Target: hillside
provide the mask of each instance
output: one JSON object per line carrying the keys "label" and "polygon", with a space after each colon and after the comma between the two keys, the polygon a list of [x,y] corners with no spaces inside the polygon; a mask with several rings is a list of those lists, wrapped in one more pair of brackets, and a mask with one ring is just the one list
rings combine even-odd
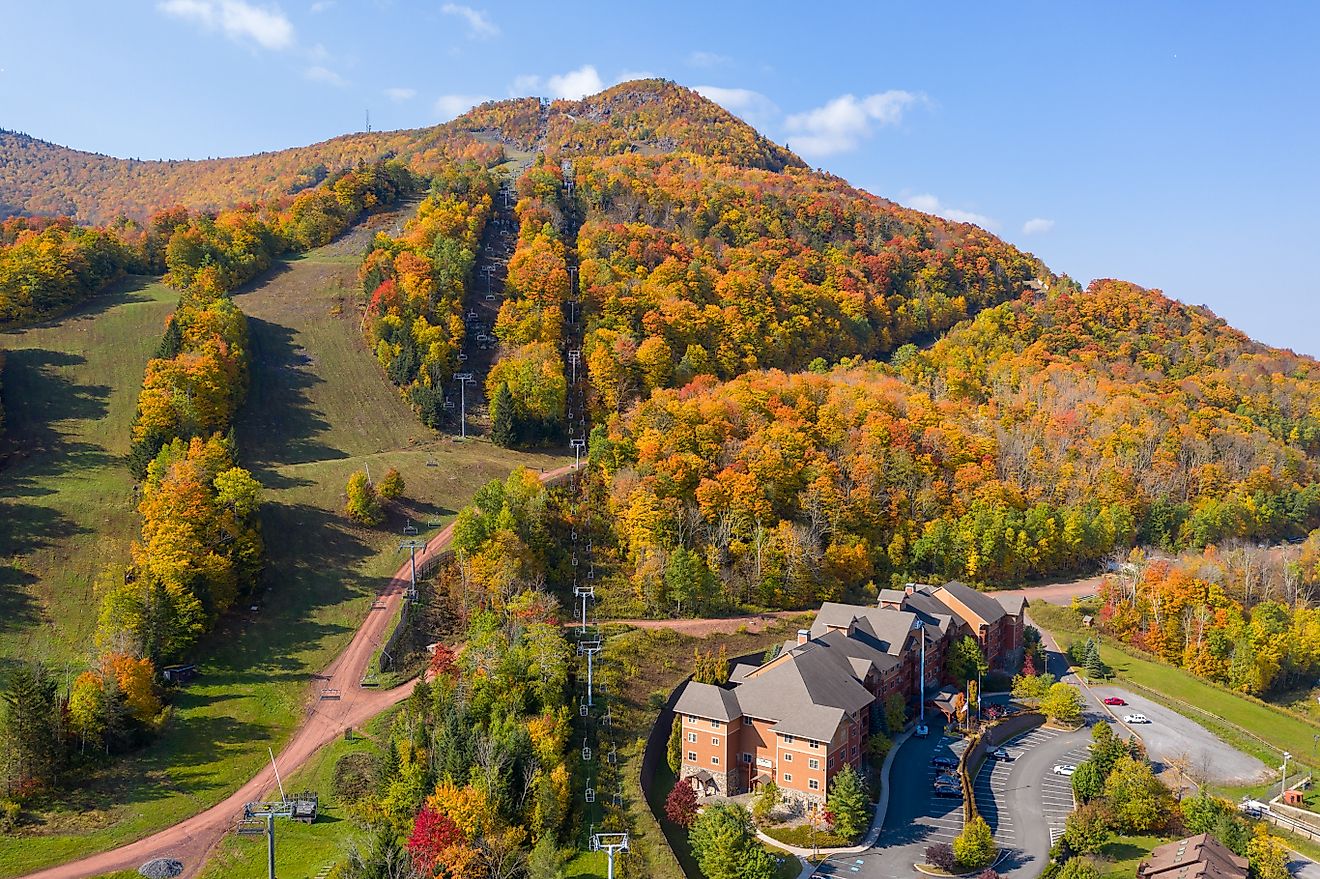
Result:
{"label": "hillside", "polygon": [[330,172],[388,156],[402,157],[416,171],[428,173],[455,159],[472,158],[489,165],[502,160],[505,146],[518,150],[544,149],[550,152],[609,154],[634,151],[662,153],[680,149],[756,167],[779,168],[803,163],[722,109],[685,88],[657,80],[626,83],[580,101],[557,101],[547,104],[533,98],[488,103],[446,124],[426,128],[347,134],[316,144],[242,157],[195,160],[143,160],[119,158],[63,147],[20,133],[0,130],[0,218],[13,214],[69,215],[83,222],[106,223],[121,215],[141,221],[157,209],[179,203],[191,208],[223,208],[246,200],[265,200],[313,186]]}

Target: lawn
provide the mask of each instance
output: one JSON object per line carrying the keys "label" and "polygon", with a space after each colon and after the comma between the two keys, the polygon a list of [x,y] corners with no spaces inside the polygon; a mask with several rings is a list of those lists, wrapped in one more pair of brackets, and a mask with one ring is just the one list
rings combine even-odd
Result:
{"label": "lawn", "polygon": [[[730,635],[714,635],[704,639],[665,630],[637,630],[603,624],[607,643],[597,672],[615,698],[612,707],[619,762],[624,788],[624,806],[631,826],[634,848],[645,858],[649,876],[670,879],[701,876],[681,827],[654,816],[640,789],[640,767],[645,741],[668,694],[690,673],[694,648],[712,652],[725,645],[730,657],[762,652],[766,647],[789,637],[801,626],[801,619],[784,619],[756,634],[743,630]],[[673,785],[673,775],[662,758],[651,793],[652,804],[658,812]],[[795,876],[798,870],[796,859],[790,859],[793,866],[790,875]]]}
{"label": "lawn", "polygon": [[107,565],[125,560],[138,528],[134,483],[123,462],[129,447],[129,432],[146,363],[158,344],[164,321],[176,303],[177,294],[146,278],[131,278],[76,310],[48,323],[0,333],[0,345],[7,353],[2,380],[6,431],[0,443],[0,576],[0,678],[15,657],[43,660],[60,669],[82,665],[95,623],[96,606],[90,595],[96,578]]}
{"label": "lawn", "polygon": [[[131,841],[221,801],[266,762],[267,746],[279,750],[303,715],[310,674],[323,669],[347,643],[379,586],[406,558],[397,549],[405,519],[412,518],[425,538],[443,526],[482,484],[519,466],[555,467],[566,459],[501,450],[480,439],[461,443],[422,427],[367,353],[352,310],[357,262],[370,231],[363,228],[306,257],[281,264],[266,280],[234,297],[249,317],[254,358],[251,393],[235,425],[244,462],[267,489],[261,513],[267,548],[266,573],[251,610],[231,615],[196,653],[202,675],[174,700],[174,716],[158,739],[143,751],[122,760],[58,802],[43,804],[40,826],[27,836],[0,838],[0,876],[10,876]],[[346,479],[356,469],[367,468],[376,479],[390,466],[398,467],[407,482],[407,498],[380,529],[352,527],[341,514]],[[88,502],[96,513],[100,500]]]}
{"label": "lawn", "polygon": [[[342,756],[359,751],[376,751],[379,747],[369,738],[359,735],[350,742],[340,739],[322,748],[305,767],[283,781],[287,792],[316,791],[319,796],[319,813],[316,822],[310,825],[291,821],[278,821],[276,828],[276,871],[278,876],[293,878],[314,876],[322,869],[343,859],[353,836],[351,820],[343,805],[336,802],[333,785],[335,765]],[[267,870],[265,837],[230,835],[215,849],[199,879],[265,879]],[[386,731],[396,711],[392,710],[375,719],[366,731],[369,736],[378,736]]]}
{"label": "lawn", "polygon": [[[1101,659],[1111,668],[1116,678],[1134,685],[1141,692],[1167,704],[1244,751],[1260,757],[1270,766],[1278,762],[1280,750],[1291,749],[1296,763],[1315,764],[1308,746],[1320,732],[1320,726],[1295,715],[1204,681],[1178,668],[1119,649],[1108,637],[1101,642]],[[1070,608],[1033,604],[1029,612],[1035,622],[1052,633],[1063,650],[1075,640],[1098,634],[1082,628],[1078,612]]]}
{"label": "lawn", "polygon": [[1172,839],[1171,837],[1151,836],[1122,836],[1109,840],[1092,859],[1103,879],[1130,879],[1135,875],[1139,863],[1147,857],[1152,849]]}

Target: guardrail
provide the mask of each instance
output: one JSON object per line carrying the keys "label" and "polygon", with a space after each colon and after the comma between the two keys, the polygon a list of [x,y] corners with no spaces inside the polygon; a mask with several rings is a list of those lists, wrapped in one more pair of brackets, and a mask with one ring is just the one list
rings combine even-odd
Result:
{"label": "guardrail", "polygon": [[962,752],[959,765],[959,773],[964,793],[964,821],[968,823],[976,814],[974,790],[975,779],[989,751],[1045,723],[1045,716],[1036,712],[1027,712],[1006,718],[990,726],[974,738],[971,745]]}

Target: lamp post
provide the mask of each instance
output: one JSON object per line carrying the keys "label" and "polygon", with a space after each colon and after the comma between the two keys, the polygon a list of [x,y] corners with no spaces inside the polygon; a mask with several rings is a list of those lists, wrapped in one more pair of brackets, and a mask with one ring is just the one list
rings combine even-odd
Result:
{"label": "lamp post", "polygon": [[466,438],[465,394],[466,384],[474,380],[472,373],[468,372],[454,374],[454,380],[459,381],[461,395],[460,422],[462,439]]}
{"label": "lamp post", "polygon": [[1282,797],[1287,788],[1288,762],[1292,755],[1287,751],[1283,751],[1283,760],[1281,786],[1280,796]]}

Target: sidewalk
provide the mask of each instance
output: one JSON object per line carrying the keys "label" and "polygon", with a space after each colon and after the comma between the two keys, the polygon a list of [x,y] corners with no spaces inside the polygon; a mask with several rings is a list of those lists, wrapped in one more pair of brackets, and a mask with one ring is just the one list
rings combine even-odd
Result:
{"label": "sidewalk", "polygon": [[901,747],[912,735],[911,728],[897,736],[885,758],[880,771],[880,794],[869,830],[861,843],[852,846],[814,849],[793,846],[777,841],[757,828],[757,837],[764,843],[797,856],[803,865],[798,879],[806,879],[814,873],[815,867],[806,859],[818,854],[822,859],[835,855],[862,853],[875,846],[883,827],[888,808],[890,790],[889,777],[893,762]]}

